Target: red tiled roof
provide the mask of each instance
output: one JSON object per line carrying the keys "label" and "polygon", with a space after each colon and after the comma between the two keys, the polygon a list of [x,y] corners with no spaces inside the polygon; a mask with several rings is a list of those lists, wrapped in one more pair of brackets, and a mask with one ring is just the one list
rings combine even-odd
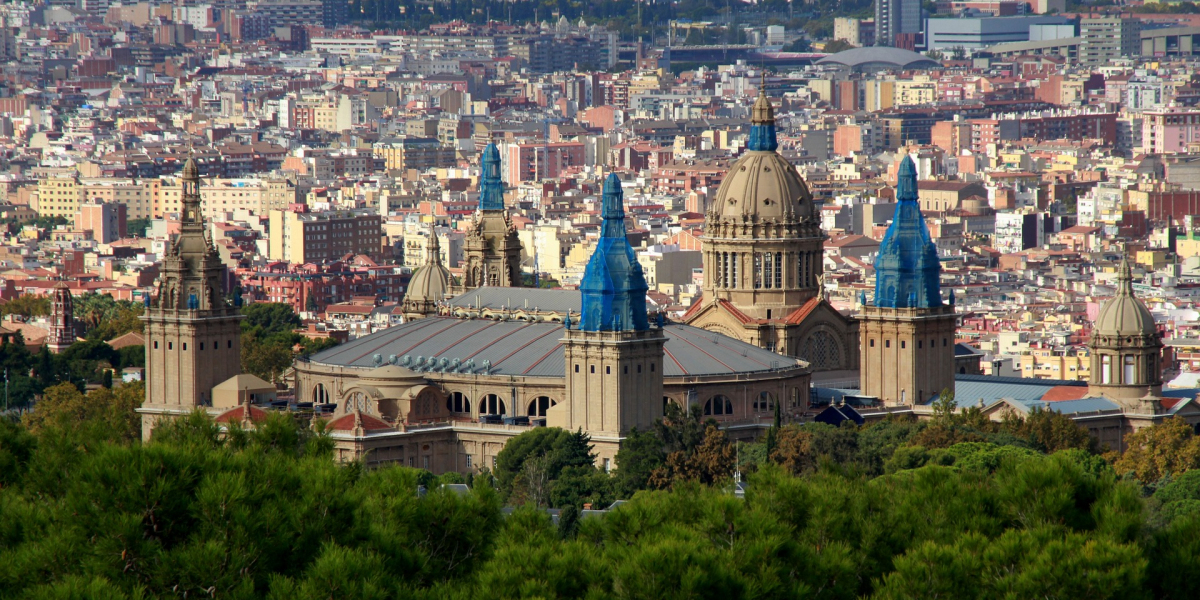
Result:
{"label": "red tiled roof", "polygon": [[[243,405],[229,410],[218,416],[215,420],[218,423],[222,423],[241,422],[244,418],[247,407]],[[254,423],[258,423],[264,421],[267,417],[266,411],[253,406],[249,406],[250,416],[250,420]]]}
{"label": "red tiled roof", "polygon": [[[328,423],[326,429],[332,431],[350,431],[354,429],[355,423],[355,415],[351,412]],[[362,425],[365,431],[380,430],[389,430],[394,428],[391,425],[380,419],[370,415],[360,413]]]}
{"label": "red tiled roof", "polygon": [[816,296],[805,303],[793,311],[784,318],[785,323],[794,324],[802,323],[804,319],[808,317],[822,301],[822,296]]}

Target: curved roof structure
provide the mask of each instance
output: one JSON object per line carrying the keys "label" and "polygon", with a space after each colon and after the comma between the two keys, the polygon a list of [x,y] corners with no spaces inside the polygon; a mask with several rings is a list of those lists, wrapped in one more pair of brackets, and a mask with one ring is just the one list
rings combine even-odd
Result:
{"label": "curved roof structure", "polygon": [[809,189],[792,164],[777,153],[776,127],[773,107],[760,86],[760,94],[752,108],[751,131],[747,150],[731,168],[718,189],[712,208],[718,218],[728,218],[741,223],[747,218],[764,221],[771,219],[782,221],[811,218],[816,213]]}
{"label": "curved roof structure", "polygon": [[916,69],[933,68],[939,66],[938,62],[915,52],[898,48],[876,46],[850,49],[828,56],[817,61],[817,65],[836,65],[846,67],[855,71],[866,71],[896,69]]}
{"label": "curved roof structure", "polygon": [[1132,272],[1127,258],[1122,260],[1118,272],[1117,294],[1102,305],[1095,323],[1094,331],[1098,335],[1105,335],[1119,338],[1133,336],[1154,336],[1157,332],[1153,317],[1148,309],[1136,296],[1132,287]]}
{"label": "curved roof structure", "polygon": [[[429,317],[398,325],[315,354],[309,360],[317,364],[368,369],[375,367],[375,354],[385,359],[407,356],[413,364],[417,357],[459,359],[460,366],[473,360],[472,372],[481,374],[484,361],[490,362],[490,375],[565,378],[565,362],[562,342],[564,331],[562,324],[547,322],[528,322],[512,320],[462,319],[451,317]],[[664,377],[717,376],[738,373],[761,373],[796,368],[800,361],[718,334],[681,324],[667,323],[664,328],[665,338]]]}

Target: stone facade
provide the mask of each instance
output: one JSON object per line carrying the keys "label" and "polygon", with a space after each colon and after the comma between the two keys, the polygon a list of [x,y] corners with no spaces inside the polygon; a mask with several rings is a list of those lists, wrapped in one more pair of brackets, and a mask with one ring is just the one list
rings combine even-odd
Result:
{"label": "stone facade", "polygon": [[158,292],[147,307],[142,319],[146,329],[146,399],[139,411],[143,417],[143,437],[148,440],[159,419],[188,413],[198,407],[211,407],[213,387],[241,373],[240,356],[240,307],[226,303],[222,286],[223,265],[206,231],[200,205],[200,179],[195,160],[189,159],[183,170],[183,207],[180,236],[169,246],[164,257]]}
{"label": "stone facade", "polygon": [[894,308],[867,306],[859,313],[860,335],[860,358],[862,365],[861,387],[863,395],[877,398],[885,405],[923,404],[944,390],[953,392],[955,388],[954,357],[956,322],[954,307],[948,305],[934,308]]}
{"label": "stone facade", "polygon": [[754,106],[748,150],[728,171],[707,213],[702,251],[704,275],[703,296],[684,316],[685,323],[717,332],[773,351],[807,360],[815,371],[853,370],[858,368],[857,325],[826,302],[823,291],[823,246],[826,236],[821,229],[811,193],[793,165],[776,152],[774,113],[769,100],[761,94]]}

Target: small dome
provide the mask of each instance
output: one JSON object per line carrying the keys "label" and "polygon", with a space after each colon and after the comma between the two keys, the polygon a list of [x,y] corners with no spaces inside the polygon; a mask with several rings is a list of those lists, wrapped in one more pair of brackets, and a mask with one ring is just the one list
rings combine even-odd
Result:
{"label": "small dome", "polygon": [[774,110],[764,91],[765,80],[760,86],[760,93],[751,110],[751,131],[746,153],[731,167],[717,192],[712,210],[716,217],[740,221],[745,217],[755,217],[759,220],[791,221],[811,219],[815,213],[810,191],[792,164],[777,153]]}
{"label": "small dome", "polygon": [[411,302],[438,302],[443,301],[450,290],[450,271],[438,261],[437,262],[424,264],[415,271],[411,279],[406,293],[405,300]]}
{"label": "small dome", "polygon": [[451,275],[448,269],[442,264],[440,254],[440,244],[435,230],[431,225],[426,250],[427,254],[425,263],[414,272],[410,280],[403,302],[405,306],[411,306],[419,304],[433,305],[444,300],[451,289]]}
{"label": "small dome", "polygon": [[734,219],[740,221],[743,216],[756,216],[760,220],[772,219],[781,220],[795,219],[802,220],[814,217],[814,208],[811,192],[792,164],[774,151],[748,151],[732,166],[719,188],[714,201],[713,210],[718,218]]}
{"label": "small dome", "polygon": [[1153,317],[1147,308],[1136,296],[1133,291],[1131,269],[1127,259],[1123,259],[1118,272],[1117,294],[1102,306],[1096,321],[1094,335],[1120,337],[1158,335]]}
{"label": "small dome", "polygon": [[390,364],[386,364],[369,371],[362,376],[362,380],[383,381],[389,382],[395,380],[400,380],[421,379],[420,374],[406,368],[396,365]]}
{"label": "small dome", "polygon": [[189,156],[182,169],[182,177],[186,179],[199,179],[199,172],[197,164],[193,157]]}

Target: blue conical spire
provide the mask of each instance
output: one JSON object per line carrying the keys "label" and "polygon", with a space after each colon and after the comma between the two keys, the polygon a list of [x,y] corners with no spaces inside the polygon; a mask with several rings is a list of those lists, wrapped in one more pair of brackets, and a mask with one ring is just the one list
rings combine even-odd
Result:
{"label": "blue conical spire", "polygon": [[489,143],[485,148],[482,155],[482,171],[480,187],[479,210],[504,210],[504,183],[501,179],[501,167],[500,154],[497,146],[493,143]]}
{"label": "blue conical spire", "polygon": [[586,331],[649,330],[646,308],[646,293],[648,289],[641,267],[627,238],[624,223],[623,194],[620,181],[615,174],[610,174],[604,183],[601,214],[603,222],[596,250],[590,259],[580,286],[582,296],[582,313],[578,329]]}
{"label": "blue conical spire", "polygon": [[774,112],[771,104],[765,93],[765,73],[760,88],[760,93],[752,109],[751,128],[750,135],[747,146],[748,150],[755,151],[775,151],[778,146],[776,133]]}
{"label": "blue conical spire", "polygon": [[916,166],[911,157],[905,156],[899,168],[896,195],[897,205],[893,220],[886,232],[875,261],[876,277],[875,305],[880,307],[899,308],[930,308],[942,305],[940,290],[940,264],[935,246],[931,239],[919,206]]}
{"label": "blue conical spire", "polygon": [[623,190],[620,180],[615,173],[610,173],[603,184],[601,216],[603,220],[601,231],[601,238],[625,238],[625,227],[624,223],[625,215],[623,204]]}

